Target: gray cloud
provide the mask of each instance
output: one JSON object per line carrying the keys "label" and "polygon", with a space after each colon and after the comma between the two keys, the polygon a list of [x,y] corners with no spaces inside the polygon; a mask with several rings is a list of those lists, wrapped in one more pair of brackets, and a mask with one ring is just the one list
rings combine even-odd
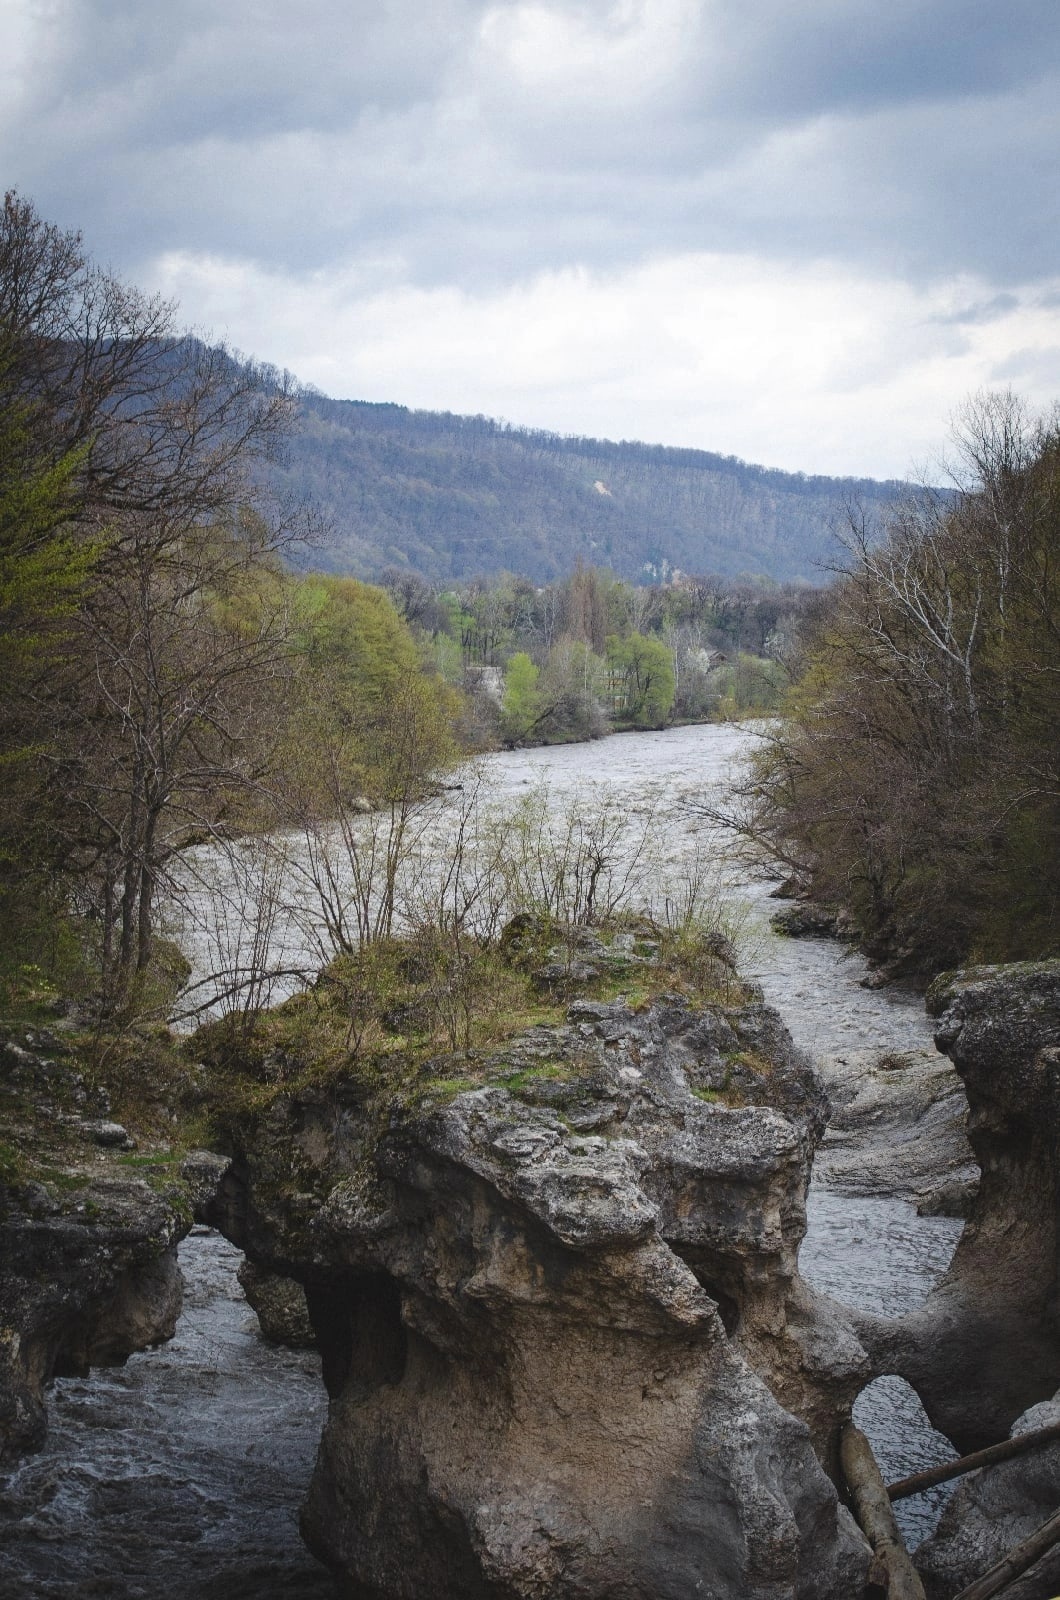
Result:
{"label": "gray cloud", "polygon": [[1060,345],[1016,349],[1005,358],[994,365],[990,373],[991,384],[1012,386],[1025,389],[1039,383],[1055,388],[1060,367]]}
{"label": "gray cloud", "polygon": [[1017,308],[1020,303],[1017,296],[1010,293],[1000,293],[988,299],[963,306],[950,312],[937,314],[932,320],[941,326],[981,326],[995,321]]}
{"label": "gray cloud", "polygon": [[167,0],[6,0],[0,11],[0,176],[32,197],[45,217],[83,228],[92,253],[143,286],[176,296],[187,321],[340,394],[489,413],[572,431],[696,444],[805,470],[900,474],[939,449],[946,417],[969,391],[1009,380],[1046,407],[1060,386],[1060,221],[1053,200],[1060,140],[1060,12],[1045,0],[609,0],[303,0]]}
{"label": "gray cloud", "polygon": [[467,0],[391,0],[387,5],[314,0],[295,11],[284,2],[179,0],[162,11],[142,0],[66,0],[36,25],[1,148],[4,173],[62,221],[84,223],[97,250],[132,272],[168,249],[214,252],[297,272],[359,260],[418,282],[498,282],[574,261],[616,267],[666,250],[749,251],[795,258],[822,255],[916,278],[973,270],[1004,286],[1055,270],[1057,217],[1046,208],[1060,142],[1060,19],[1053,3],[949,0],[807,0],[699,0],[558,0],[550,7]]}
{"label": "gray cloud", "polygon": [[793,8],[783,0],[767,0],[751,7],[728,3],[723,8],[735,69],[728,72],[729,93],[745,108],[751,102],[791,115],[810,116],[827,112],[864,112],[880,107],[960,99],[1020,89],[1057,65],[1060,49],[1055,8],[1045,0],[1014,0],[1011,4],[985,3],[970,7],[965,0],[895,0],[885,7],[862,0],[846,5],[824,3]]}

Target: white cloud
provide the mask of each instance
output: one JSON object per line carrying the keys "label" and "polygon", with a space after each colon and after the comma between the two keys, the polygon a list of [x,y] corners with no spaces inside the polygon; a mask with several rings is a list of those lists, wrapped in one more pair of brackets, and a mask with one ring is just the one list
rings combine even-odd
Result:
{"label": "white cloud", "polygon": [[46,80],[57,67],[60,59],[58,20],[62,13],[63,0],[37,0],[31,5],[22,0],[13,0],[0,9],[0,125],[13,126],[33,104],[42,78]]}
{"label": "white cloud", "polygon": [[1060,135],[1060,15],[1053,0],[982,0],[972,23],[963,0],[604,0],[342,0],[167,0],[0,0],[0,168],[51,220],[83,228],[89,250],[134,280],[178,292],[187,315],[332,391],[492,413],[555,428],[687,442],[807,469],[901,472],[928,449],[963,392],[1008,376],[1038,399],[1057,389],[1057,321],[1042,299],[1057,282],[1058,217],[1048,208]]}
{"label": "white cloud", "polygon": [[[768,465],[830,473],[900,477],[941,451],[949,415],[968,393],[998,382],[1012,351],[1043,353],[1037,364],[1021,361],[1022,391],[1032,404],[1047,405],[1060,389],[1060,310],[1039,287],[999,297],[991,284],[967,275],[927,289],[864,275],[828,260],[784,265],[755,257],[690,252],[607,273],[572,267],[476,294],[461,288],[387,284],[386,264],[293,277],[215,258],[174,253],[156,264],[156,286],[180,299],[184,313],[240,347],[282,365],[332,395],[507,417],[514,422],[597,436],[639,438],[729,452]],[[961,309],[995,300],[995,316],[960,322]]]}
{"label": "white cloud", "polygon": [[528,3],[493,5],[484,14],[480,27],[484,69],[490,74],[502,73],[511,85],[561,103],[573,101],[580,112],[587,101],[613,113],[620,108],[627,116],[630,108],[649,98],[680,73],[688,58],[689,36],[698,25],[703,0],[616,0],[602,9],[573,9],[568,5]]}

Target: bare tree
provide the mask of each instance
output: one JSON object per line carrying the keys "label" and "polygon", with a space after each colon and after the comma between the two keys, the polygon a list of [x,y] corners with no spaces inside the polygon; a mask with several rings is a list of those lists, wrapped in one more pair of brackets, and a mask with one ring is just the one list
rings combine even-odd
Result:
{"label": "bare tree", "polygon": [[88,260],[79,235],[42,221],[28,201],[8,193],[0,220],[0,319],[5,397],[29,418],[41,460],[73,464],[65,510],[72,538],[91,553],[82,587],[64,624],[64,646],[19,680],[2,731],[6,749],[17,732],[34,754],[21,793],[22,813],[9,824],[24,839],[37,831],[48,870],[65,875],[80,906],[98,918],[106,985],[118,993],[151,961],[157,898],[175,851],[189,838],[216,827],[261,773],[260,715],[268,688],[282,677],[283,602],[264,580],[271,559],[303,527],[253,511],[255,463],[276,448],[290,417],[289,382],[237,362],[224,351],[175,333],[173,306],[129,287]]}
{"label": "bare tree", "polygon": [[1057,682],[1060,677],[1060,590],[1056,562],[1060,509],[1060,437],[1054,424],[1033,421],[1010,395],[980,397],[962,413],[959,443],[966,479],[957,496],[928,492],[898,503],[881,538],[854,517],[847,536],[849,562],[805,635],[803,669],[789,718],[765,740],[727,819],[789,866],[819,895],[849,907],[869,949],[908,970],[926,973],[975,953],[1009,957],[1050,948],[1057,936],[1058,806]]}
{"label": "bare tree", "polygon": [[207,344],[176,331],[174,304],[139,292],[89,260],[78,232],[62,230],[40,218],[30,202],[9,191],[0,218],[0,323],[13,355],[6,385],[31,409],[39,436],[55,459],[80,449],[80,515],[102,524],[120,512],[162,514],[168,519],[198,520],[216,515],[246,494],[252,459],[277,447],[291,416],[292,380],[238,362],[221,346]]}

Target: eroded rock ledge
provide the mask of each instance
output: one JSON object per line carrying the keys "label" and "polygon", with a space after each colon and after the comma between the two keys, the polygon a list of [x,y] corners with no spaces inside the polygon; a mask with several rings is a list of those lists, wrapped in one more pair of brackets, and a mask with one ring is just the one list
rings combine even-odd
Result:
{"label": "eroded rock ledge", "polygon": [[701,1008],[667,995],[646,1007],[576,1001],[564,1025],[531,1029],[488,1060],[437,1063],[439,1080],[418,1102],[386,1109],[349,1083],[278,1097],[240,1144],[208,1214],[261,1267],[304,1283],[333,1404],[303,1518],[307,1539],[355,1597],[499,1600],[545,1596],[604,1600],[790,1600],[847,1600],[862,1592],[870,1554],[829,1481],[838,1432],[869,1369],[844,1314],[810,1292],[795,1270],[809,1166],[825,1112],[819,1085],[772,1012],[759,1005]]}
{"label": "eroded rock ledge", "polygon": [[33,1030],[5,1030],[0,1037],[0,1116],[5,1142],[15,1152],[25,1143],[52,1144],[57,1165],[47,1182],[13,1176],[0,1185],[0,1464],[41,1444],[47,1426],[43,1392],[53,1376],[85,1374],[91,1366],[119,1364],[131,1353],[172,1337],[181,1306],[182,1282],[175,1249],[191,1224],[191,1210],[174,1195],[164,1196],[117,1163],[117,1153],[132,1143],[121,1126],[105,1118],[61,1041]]}
{"label": "eroded rock ledge", "polygon": [[968,1136],[982,1173],[980,1188],[949,1269],[921,1310],[897,1322],[861,1317],[858,1325],[878,1371],[899,1373],[916,1388],[933,1423],[967,1452],[1003,1439],[1022,1411],[1051,1397],[1060,1383],[1060,1300],[1058,1294],[1060,1179],[1060,960],[964,970],[941,976],[927,993],[928,1008],[937,1019],[936,1044],[949,1055],[965,1085],[969,1103]]}

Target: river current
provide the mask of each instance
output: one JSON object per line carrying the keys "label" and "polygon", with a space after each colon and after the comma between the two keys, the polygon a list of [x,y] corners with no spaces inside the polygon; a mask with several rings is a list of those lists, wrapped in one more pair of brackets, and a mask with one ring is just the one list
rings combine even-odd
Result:
{"label": "river current", "polygon": [[[148,1600],[326,1600],[331,1582],[300,1545],[296,1522],[326,1411],[316,1358],[267,1346],[235,1280],[239,1254],[219,1237],[197,1229],[180,1249],[186,1285],[185,1307],[175,1339],[159,1351],[139,1353],[120,1369],[55,1382],[49,1400],[51,1427],[45,1448],[0,1482],[0,1600]],[[756,735],[744,726],[704,726],[617,736],[595,743],[506,753],[489,759],[491,803],[503,806],[545,781],[557,804],[594,805],[606,794],[628,809],[654,810],[660,874],[675,871],[708,839],[719,858],[718,885],[736,909],[742,969],[757,980],[800,1046],[822,1057],[852,1048],[899,1051],[932,1045],[929,1023],[917,996],[859,987],[867,969],[860,958],[830,940],[778,938],[768,928],[771,883],[722,855],[723,839],[709,830],[695,808],[746,757]],[[922,1218],[902,1199],[845,1197],[814,1187],[800,1266],[815,1287],[852,1306],[894,1316],[920,1304],[949,1262],[962,1224],[945,1218]],[[854,1416],[869,1434],[886,1477],[896,1477],[953,1455],[951,1447],[930,1429],[914,1394],[897,1379],[880,1379],[859,1398]],[[899,1517],[911,1545],[924,1537],[936,1521],[942,1498],[939,1491],[900,1504]]]}

